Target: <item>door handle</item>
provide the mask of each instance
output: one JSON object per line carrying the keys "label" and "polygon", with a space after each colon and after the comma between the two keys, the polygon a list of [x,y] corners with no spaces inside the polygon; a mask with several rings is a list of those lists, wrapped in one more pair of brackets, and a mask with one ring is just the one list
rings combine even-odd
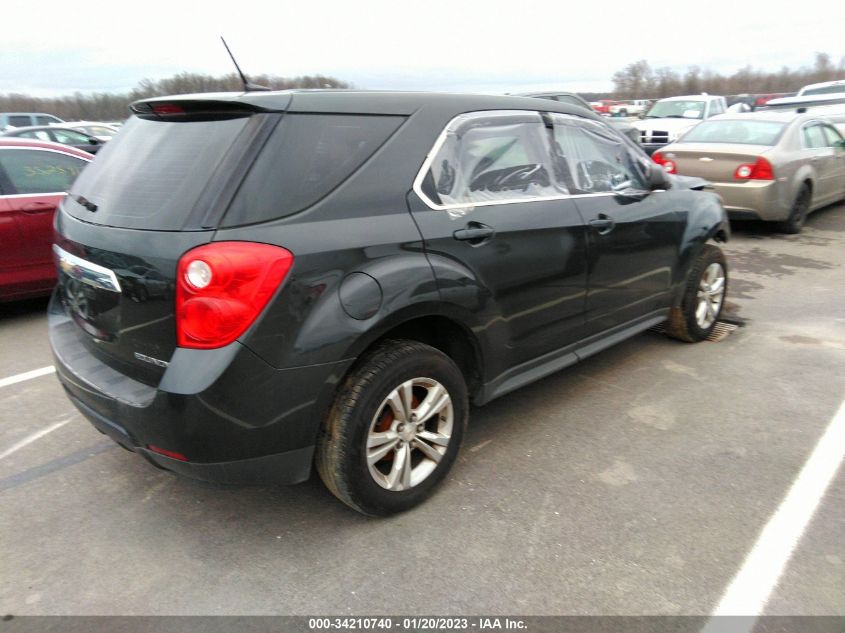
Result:
{"label": "door handle", "polygon": [[53,211],[55,207],[55,205],[51,203],[38,201],[40,202],[33,202],[23,205],[22,210],[25,213],[31,214],[35,214]]}
{"label": "door handle", "polygon": [[604,214],[599,214],[598,218],[589,221],[589,225],[595,229],[601,235],[609,234],[615,226],[615,221],[610,217]]}
{"label": "door handle", "polygon": [[454,231],[453,235],[454,239],[461,241],[467,241],[474,245],[480,244],[490,239],[495,235],[495,231],[492,227],[476,222],[469,222],[464,228]]}

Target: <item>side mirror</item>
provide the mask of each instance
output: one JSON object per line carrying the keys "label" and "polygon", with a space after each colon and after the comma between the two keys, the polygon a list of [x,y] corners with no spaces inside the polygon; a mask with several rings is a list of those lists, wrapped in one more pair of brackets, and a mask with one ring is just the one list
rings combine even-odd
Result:
{"label": "side mirror", "polygon": [[97,139],[93,137],[92,137],[87,141],[92,145],[99,145],[100,143],[101,142]]}
{"label": "side mirror", "polygon": [[655,163],[649,166],[649,171],[648,175],[649,185],[652,191],[660,189],[669,189],[671,186],[671,182],[662,166]]}

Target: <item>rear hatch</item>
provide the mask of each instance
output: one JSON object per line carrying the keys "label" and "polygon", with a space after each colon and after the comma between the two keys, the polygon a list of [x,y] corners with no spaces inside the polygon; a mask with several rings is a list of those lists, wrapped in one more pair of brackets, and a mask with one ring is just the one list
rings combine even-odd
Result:
{"label": "rear hatch", "polygon": [[734,177],[735,170],[742,164],[754,164],[759,157],[764,155],[771,147],[759,145],[732,145],[713,143],[677,143],[660,151],[664,158],[675,162],[678,175],[696,176],[715,183],[724,182],[737,182]]}
{"label": "rear hatch", "polygon": [[74,339],[104,363],[145,384],[157,385],[177,345],[174,310],[177,261],[187,250],[209,242],[242,176],[281,115],[235,101],[175,101],[171,103],[156,101],[133,105],[136,113],[76,180],[58,215],[55,251],[59,272],[58,296],[74,323]]}

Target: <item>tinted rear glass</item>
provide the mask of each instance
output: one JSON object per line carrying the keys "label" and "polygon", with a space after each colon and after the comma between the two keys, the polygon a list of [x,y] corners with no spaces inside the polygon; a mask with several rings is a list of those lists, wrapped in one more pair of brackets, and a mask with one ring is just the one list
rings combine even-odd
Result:
{"label": "tinted rear glass", "polygon": [[[117,136],[103,147],[97,158],[75,182],[65,206],[67,212],[88,222],[118,227],[161,230],[178,230],[183,226],[203,190],[208,184],[218,165],[248,122],[248,117],[210,121],[170,122],[147,120],[132,117]],[[80,196],[96,206],[96,212],[92,213],[73,200]]]}
{"label": "tinted rear glass", "polygon": [[235,197],[223,221],[223,227],[261,222],[286,216],[307,208],[331,192],[352,174],[384,143],[403,121],[405,117],[393,116],[316,114],[286,114],[268,140]]}
{"label": "tinted rear glass", "polygon": [[771,146],[776,144],[786,124],[772,121],[736,120],[714,120],[701,122],[681,138],[681,142],[688,143],[696,142],[701,143],[749,144]]}

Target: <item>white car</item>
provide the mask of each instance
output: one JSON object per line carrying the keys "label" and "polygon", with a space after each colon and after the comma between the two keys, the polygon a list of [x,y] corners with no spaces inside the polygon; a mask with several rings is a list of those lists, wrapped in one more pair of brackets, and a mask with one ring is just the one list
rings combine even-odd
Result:
{"label": "white car", "polygon": [[[810,113],[824,117],[834,124],[841,134],[845,135],[845,92],[808,92],[815,87],[822,86],[821,83],[803,87],[802,92],[806,91],[803,96],[787,97],[769,100],[765,105],[765,109],[792,110],[798,113]],[[840,84],[845,86],[845,81],[841,82],[827,82],[827,85]]]}
{"label": "white car", "polygon": [[796,97],[804,97],[818,95],[838,94],[842,93],[845,97],[845,79],[838,80],[813,84],[805,86],[796,94]]}
{"label": "white car", "polygon": [[609,113],[613,116],[637,116],[648,110],[651,103],[649,100],[626,100],[609,107]]}
{"label": "white car", "polygon": [[672,97],[659,100],[648,111],[643,119],[632,123],[641,133],[640,139],[642,147],[649,155],[658,149],[674,141],[701,121],[728,111],[725,97],[704,94],[694,95]]}
{"label": "white car", "polygon": [[68,127],[94,137],[103,142],[109,141],[118,132],[117,128],[111,126],[101,122],[83,121],[73,121],[60,124],[64,127]]}

